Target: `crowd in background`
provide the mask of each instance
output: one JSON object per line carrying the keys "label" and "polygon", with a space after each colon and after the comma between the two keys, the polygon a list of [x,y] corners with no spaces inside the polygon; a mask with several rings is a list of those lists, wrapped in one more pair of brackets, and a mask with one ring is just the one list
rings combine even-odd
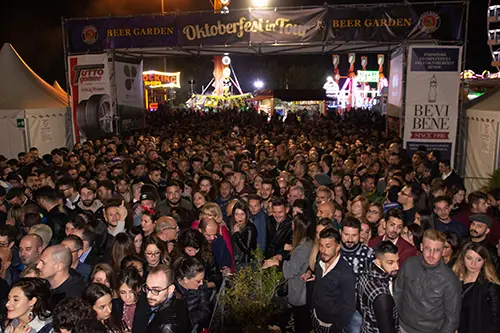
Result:
{"label": "crowd in background", "polygon": [[249,110],[201,113],[193,111],[150,113],[144,133],[89,140],[42,155],[35,147],[9,160],[0,155],[0,288],[4,333],[159,332],[200,332],[209,329],[216,294],[225,278],[252,262],[256,249],[265,255],[260,269],[279,269],[286,280],[287,311],[271,322],[285,332],[290,321],[294,332],[409,332],[477,333],[500,332],[499,278],[500,188],[485,192],[467,192],[459,175],[440,151],[427,151],[424,146],[410,156],[399,141],[385,137],[385,117],[364,109],[318,117],[288,114],[286,119]]}

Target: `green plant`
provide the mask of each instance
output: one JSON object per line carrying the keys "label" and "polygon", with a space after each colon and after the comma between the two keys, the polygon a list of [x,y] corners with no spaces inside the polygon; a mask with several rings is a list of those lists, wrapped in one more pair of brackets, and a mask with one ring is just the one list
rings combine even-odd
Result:
{"label": "green plant", "polygon": [[485,189],[487,192],[491,191],[491,190],[500,188],[500,169],[496,169],[490,176],[490,180],[489,178],[487,185],[486,183]]}
{"label": "green plant", "polygon": [[229,282],[229,286],[221,297],[221,303],[224,307],[224,326],[228,328],[237,328],[238,332],[257,332],[268,331],[267,326],[271,317],[276,313],[277,309],[273,303],[273,299],[278,285],[282,279],[282,273],[275,267],[263,270],[261,268],[264,257],[260,251],[256,250],[251,264],[234,273]]}

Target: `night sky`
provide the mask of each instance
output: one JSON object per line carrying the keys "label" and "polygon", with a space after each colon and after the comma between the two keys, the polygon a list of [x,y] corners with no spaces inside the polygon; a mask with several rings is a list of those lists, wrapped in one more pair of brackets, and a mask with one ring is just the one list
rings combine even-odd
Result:
{"label": "night sky", "polygon": [[[64,88],[65,84],[65,73],[62,46],[61,17],[89,17],[96,16],[142,14],[160,12],[161,8],[161,0],[76,0],[28,1],[2,0],[0,10],[0,43],[10,42],[21,56],[36,73],[49,83],[57,79]],[[289,70],[300,72],[304,80],[289,81],[290,88],[315,87],[322,85],[326,76],[333,68],[330,55],[311,56],[247,57],[233,59],[233,64],[244,89],[251,90],[252,82],[258,78],[264,80],[268,88],[284,86],[284,71]],[[492,70],[489,65],[491,61],[489,49],[486,43],[487,35],[486,17],[488,0],[472,0],[470,7],[469,41],[467,51],[467,67],[480,73],[485,69]],[[212,69],[210,56],[199,59],[187,58],[173,58],[168,60],[168,70],[183,70],[182,82],[187,86],[187,81],[192,78],[197,79],[197,89],[201,91],[201,85],[208,83]],[[166,10],[204,10],[212,8],[208,0],[164,0]],[[269,0],[272,6],[319,5],[323,4],[325,0]],[[350,0],[340,1],[336,0],[328,0],[328,4],[397,2],[398,1]],[[230,8],[248,7],[250,0],[232,0]],[[159,61],[158,65],[154,62],[148,62],[144,67],[156,67],[160,70],[163,62]],[[276,65],[287,68],[280,71],[272,67]]]}

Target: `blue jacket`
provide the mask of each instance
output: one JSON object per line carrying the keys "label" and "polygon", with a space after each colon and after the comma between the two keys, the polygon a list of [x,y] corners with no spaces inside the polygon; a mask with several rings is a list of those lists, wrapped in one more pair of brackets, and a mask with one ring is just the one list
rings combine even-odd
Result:
{"label": "blue jacket", "polygon": [[266,213],[263,208],[257,215],[253,216],[250,218],[257,230],[257,244],[262,253],[265,253],[266,249],[267,233],[267,220],[268,218]]}
{"label": "blue jacket", "polygon": [[214,256],[215,262],[217,267],[220,269],[224,267],[231,267],[232,265],[230,254],[225,242],[221,235],[217,235],[217,237],[211,244],[211,249]]}
{"label": "blue jacket", "polygon": [[78,261],[78,264],[75,270],[83,277],[84,281],[88,281],[92,270],[92,266],[88,264]]}

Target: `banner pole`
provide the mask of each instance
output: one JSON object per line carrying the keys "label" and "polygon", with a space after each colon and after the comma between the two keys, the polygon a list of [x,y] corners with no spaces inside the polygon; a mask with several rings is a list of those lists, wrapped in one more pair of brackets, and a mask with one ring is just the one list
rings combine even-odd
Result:
{"label": "banner pole", "polygon": [[[457,148],[455,153],[457,164],[456,168],[459,175],[463,177],[465,175],[466,151],[468,136],[467,126],[466,111],[464,108],[464,103],[467,96],[463,96],[460,100],[459,118],[458,127],[459,127],[457,136],[458,142]],[[465,70],[467,57],[468,33],[469,25],[470,5],[470,1],[468,0],[464,3],[466,7],[465,20],[464,43],[462,53],[462,61],[461,72]],[[465,91],[465,87],[466,83],[465,78],[461,78],[460,90],[461,89],[459,96]]]}
{"label": "banner pole", "polygon": [[66,144],[68,148],[72,148],[76,142],[76,137],[75,126],[73,116],[73,109],[71,103],[71,83],[69,71],[68,58],[67,44],[66,25],[64,17],[61,17],[62,36],[63,46],[63,50],[65,70],[65,81],[66,85],[67,101],[68,105],[67,112],[70,115],[65,118],[70,120],[71,126],[71,136],[66,135],[67,140]]}

